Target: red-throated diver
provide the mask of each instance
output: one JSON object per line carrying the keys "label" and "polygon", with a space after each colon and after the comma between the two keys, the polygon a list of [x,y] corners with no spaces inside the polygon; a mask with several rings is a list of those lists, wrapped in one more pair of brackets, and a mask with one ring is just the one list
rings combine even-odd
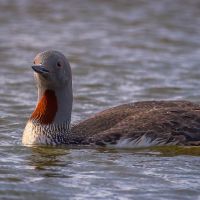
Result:
{"label": "red-throated diver", "polygon": [[37,55],[34,60],[34,65],[32,66],[36,80],[38,89],[38,101],[35,109],[28,121],[23,134],[23,144],[27,145],[40,144],[46,144],[55,145],[59,144],[102,145],[114,145],[118,147],[137,147],[163,145],[200,145],[200,106],[196,104],[186,101],[149,101],[126,104],[111,108],[97,114],[71,127],[70,125],[73,99],[72,84],[72,77],[70,65],[64,55],[57,51],[45,51]]}

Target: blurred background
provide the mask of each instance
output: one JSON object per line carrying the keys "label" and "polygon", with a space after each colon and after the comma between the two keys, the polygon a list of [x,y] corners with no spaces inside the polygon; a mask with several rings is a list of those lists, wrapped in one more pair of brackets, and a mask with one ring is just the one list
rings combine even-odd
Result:
{"label": "blurred background", "polygon": [[[200,103],[200,0],[86,0],[9,0],[0,0],[0,133],[1,145],[21,145],[22,132],[27,119],[33,110],[37,99],[37,91],[34,83],[33,72],[30,67],[36,54],[42,51],[53,49],[63,52],[71,64],[73,75],[74,102],[72,118],[73,122],[78,121],[109,107],[124,103],[151,100],[189,100]],[[14,165],[24,161],[15,156],[17,151],[15,147],[9,155],[15,161]],[[1,149],[1,158],[8,156],[8,149]],[[188,186],[192,184],[187,176]],[[167,182],[162,185],[167,188],[169,184]],[[19,155],[23,155],[22,149],[20,151]],[[81,181],[77,178],[77,184]],[[191,194],[197,194],[193,190]],[[179,198],[184,199],[185,195]],[[194,188],[198,186],[194,184]]]}

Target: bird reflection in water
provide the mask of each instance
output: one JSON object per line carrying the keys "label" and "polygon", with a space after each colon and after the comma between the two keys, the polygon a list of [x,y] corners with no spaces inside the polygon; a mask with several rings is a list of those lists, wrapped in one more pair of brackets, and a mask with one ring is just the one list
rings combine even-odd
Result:
{"label": "bird reflection in water", "polygon": [[62,168],[65,167],[65,169],[72,163],[71,159],[70,161],[68,156],[70,153],[70,149],[59,147],[61,148],[56,147],[40,146],[34,146],[32,147],[31,148],[32,153],[29,157],[28,160],[28,164],[34,168],[34,169],[43,173],[43,176],[48,177],[58,177],[67,178],[71,177],[67,175],[62,173]]}

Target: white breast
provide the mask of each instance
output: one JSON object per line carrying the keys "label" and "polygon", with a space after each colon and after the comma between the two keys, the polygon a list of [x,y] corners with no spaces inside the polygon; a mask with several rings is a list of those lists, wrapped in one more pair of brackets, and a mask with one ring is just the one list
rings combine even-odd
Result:
{"label": "white breast", "polygon": [[41,133],[38,129],[32,122],[33,121],[28,121],[28,122],[24,130],[22,139],[22,143],[25,145],[29,145],[44,144],[50,144],[51,142],[49,138],[47,137],[45,136],[47,135],[41,134]]}

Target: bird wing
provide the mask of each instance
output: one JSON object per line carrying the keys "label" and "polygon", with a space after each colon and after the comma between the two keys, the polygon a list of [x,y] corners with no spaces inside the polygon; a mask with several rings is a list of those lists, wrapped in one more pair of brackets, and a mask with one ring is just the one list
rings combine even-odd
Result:
{"label": "bird wing", "polygon": [[181,144],[198,143],[200,140],[200,106],[184,101],[179,101],[167,102],[163,101],[157,102],[151,101],[153,102],[141,102],[133,104],[126,104],[109,109],[99,113],[90,118],[83,121],[72,128],[72,132],[76,134],[77,132],[80,139],[86,143],[93,143],[102,145],[107,144],[117,144],[119,140],[131,143],[151,143],[156,142],[156,144]]}

